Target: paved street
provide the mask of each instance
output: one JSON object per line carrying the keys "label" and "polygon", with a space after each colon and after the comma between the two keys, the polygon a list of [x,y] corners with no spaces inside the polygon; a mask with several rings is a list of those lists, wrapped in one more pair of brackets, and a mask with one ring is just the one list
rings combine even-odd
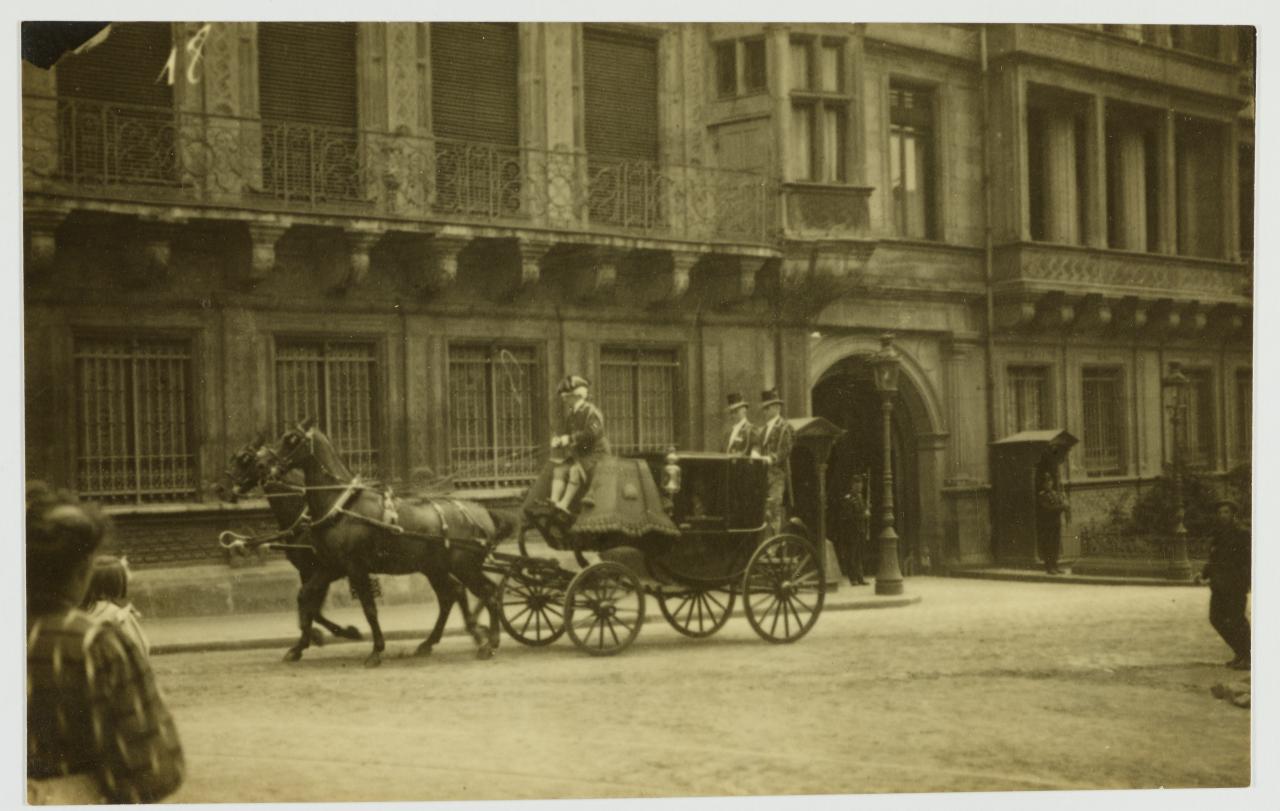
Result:
{"label": "paved street", "polygon": [[1206,623],[1206,589],[1068,585],[912,578],[906,588],[924,597],[919,605],[887,610],[827,612],[810,636],[793,646],[769,646],[756,638],[740,614],[713,640],[685,640],[660,622],[647,623],[636,645],[616,658],[597,659],[578,654],[566,639],[547,649],[525,649],[506,639],[494,661],[475,661],[465,637],[448,636],[430,659],[411,658],[414,642],[392,641],[384,667],[367,671],[361,665],[368,643],[328,645],[293,666],[280,663],[278,650],[160,655],[153,662],[180,727],[188,757],[189,778],[173,802],[366,801],[1114,788],[1246,785],[1249,781],[1249,712],[1213,698],[1209,688],[1233,675],[1220,666],[1229,654]]}

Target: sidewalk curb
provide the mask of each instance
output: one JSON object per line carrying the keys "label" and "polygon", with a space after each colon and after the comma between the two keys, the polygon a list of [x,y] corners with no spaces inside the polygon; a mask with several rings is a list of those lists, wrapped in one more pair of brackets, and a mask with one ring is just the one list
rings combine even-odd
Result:
{"label": "sidewalk curb", "polygon": [[948,574],[952,578],[1013,582],[1027,582],[1084,585],[1168,587],[1204,587],[1203,583],[1140,577],[1130,577],[1095,575],[1052,575],[1031,571],[1022,572],[1002,570],[969,569],[971,570],[951,570]]}
{"label": "sidewalk curb", "polygon": [[[151,655],[191,653],[231,652],[262,649],[287,648],[298,640],[298,635],[203,642],[158,644],[152,646]],[[904,595],[895,597],[867,598],[846,602],[828,603],[823,606],[824,612],[838,611],[870,610],[905,607],[921,603],[923,598],[919,595]],[[424,628],[420,631],[397,630],[384,632],[384,638],[387,642],[420,640],[426,637],[428,629]],[[357,644],[370,644],[371,640],[366,629],[361,631],[366,637],[361,640],[348,640],[327,636],[325,646]],[[665,622],[660,612],[646,611],[645,622]],[[446,638],[466,635],[465,629],[451,628],[443,633]],[[510,644],[520,644],[510,640]]]}

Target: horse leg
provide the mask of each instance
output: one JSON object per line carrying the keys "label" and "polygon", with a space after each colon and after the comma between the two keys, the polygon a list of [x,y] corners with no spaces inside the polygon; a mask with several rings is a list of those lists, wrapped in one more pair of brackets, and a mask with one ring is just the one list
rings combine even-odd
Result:
{"label": "horse leg", "polygon": [[[335,636],[345,639],[356,641],[362,639],[362,635],[358,628],[352,625],[340,626],[322,615],[318,607],[314,619],[319,624]],[[332,582],[342,577],[342,573],[328,572],[323,586],[323,590],[319,597],[319,602],[322,607]]]}
{"label": "horse leg", "polygon": [[381,655],[385,648],[385,642],[377,615],[377,608],[370,579],[367,572],[349,572],[348,578],[360,602],[373,637],[373,649],[364,662],[366,667],[376,667],[381,664]]}
{"label": "horse leg", "polygon": [[296,662],[301,658],[302,654],[315,640],[315,631],[311,624],[327,591],[329,581],[323,573],[317,571],[312,573],[300,589],[297,596],[300,639],[286,651],[284,662]]}
{"label": "horse leg", "polygon": [[455,557],[454,561],[457,566],[455,570],[456,575],[468,589],[479,598],[481,606],[488,609],[489,624],[486,633],[481,632],[479,626],[473,627],[472,632],[477,644],[476,658],[481,659],[490,659],[499,645],[499,628],[496,601],[496,587],[484,574],[482,569],[483,557],[472,554],[466,554]]}
{"label": "horse leg", "polygon": [[[313,627],[304,615],[307,611],[304,607],[304,592],[318,570],[314,557],[303,557],[298,550],[286,550],[286,558],[296,569],[300,578],[300,586],[297,600],[299,628],[309,635],[309,644],[320,646],[326,644],[323,635]],[[286,654],[285,661],[297,661],[302,651],[295,646]],[[318,622],[323,626],[329,623],[319,613],[318,607],[310,613],[311,620]],[[327,593],[327,583],[325,589]]]}
{"label": "horse leg", "polygon": [[[425,640],[415,650],[415,656],[425,656],[430,655],[435,644],[439,642],[442,637],[444,628],[457,598],[457,588],[452,578],[448,574],[431,567],[423,569],[423,573],[428,579],[437,597],[438,611],[435,625]],[[468,614],[464,601],[464,617]]]}

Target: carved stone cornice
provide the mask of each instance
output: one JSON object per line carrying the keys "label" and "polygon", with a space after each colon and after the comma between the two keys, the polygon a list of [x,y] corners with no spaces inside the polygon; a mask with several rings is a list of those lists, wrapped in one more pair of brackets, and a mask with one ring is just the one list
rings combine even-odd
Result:
{"label": "carved stone cornice", "polygon": [[1098,294],[1114,298],[1136,296],[1152,300],[1166,298],[1187,301],[1248,303],[1248,273],[1243,263],[1189,257],[1114,251],[1076,246],[1017,243],[996,248],[994,279],[998,290],[1037,292],[1060,291],[1075,295]]}

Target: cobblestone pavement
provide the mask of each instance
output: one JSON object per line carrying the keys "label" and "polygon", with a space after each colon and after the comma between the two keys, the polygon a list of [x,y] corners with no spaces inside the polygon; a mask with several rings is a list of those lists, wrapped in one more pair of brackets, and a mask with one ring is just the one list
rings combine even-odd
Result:
{"label": "cobblestone pavement", "polygon": [[382,668],[362,668],[367,642],[313,648],[300,664],[283,665],[276,650],[158,655],[154,665],[179,723],[189,761],[189,781],[172,800],[181,802],[366,801],[1238,786],[1250,783],[1250,712],[1213,697],[1212,685],[1229,679],[1228,652],[1207,624],[1207,589],[1092,586],[912,578],[906,588],[925,597],[919,605],[889,610],[829,612],[797,645],[773,646],[758,640],[739,614],[712,640],[686,640],[661,623],[647,623],[636,644],[617,658],[581,656],[566,639],[546,649],[523,648],[506,638],[495,660],[477,662],[465,637],[447,637],[431,658],[412,658],[413,641],[391,642]]}

